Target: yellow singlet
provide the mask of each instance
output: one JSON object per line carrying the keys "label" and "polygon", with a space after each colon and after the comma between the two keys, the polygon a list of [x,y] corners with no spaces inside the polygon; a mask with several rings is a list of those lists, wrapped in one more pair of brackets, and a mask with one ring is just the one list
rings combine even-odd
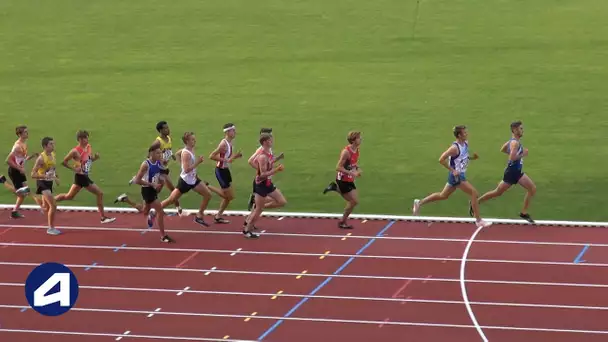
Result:
{"label": "yellow singlet", "polygon": [[166,166],[169,163],[172,158],[173,153],[172,150],[172,140],[170,136],[167,137],[168,141],[166,142],[159,136],[155,139],[160,142],[160,148],[162,152],[162,159],[165,165],[162,165],[161,166],[162,169],[166,169],[165,164]]}
{"label": "yellow singlet", "polygon": [[41,156],[43,160],[43,164],[38,170],[38,175],[40,176],[44,176],[51,177],[55,175],[56,161],[55,156],[55,152],[52,152],[50,157],[46,152],[41,152]]}

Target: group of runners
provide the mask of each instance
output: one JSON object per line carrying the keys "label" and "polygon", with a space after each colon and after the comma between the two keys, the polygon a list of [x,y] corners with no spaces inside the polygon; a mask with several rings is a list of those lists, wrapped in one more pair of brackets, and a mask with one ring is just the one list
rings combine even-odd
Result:
{"label": "group of runners", "polygon": [[[223,126],[223,138],[208,157],[215,162],[215,175],[220,187],[213,186],[199,178],[196,168],[206,159],[195,152],[196,136],[194,132],[185,132],[182,136],[183,147],[174,153],[170,128],[165,120],[155,125],[158,135],[148,149],[148,154],[129,184],[141,185],[142,203],[134,202],[125,192],[116,198],[115,203],[125,203],[146,215],[149,228],[157,224],[163,242],[176,242],[164,230],[165,207],[174,206],[180,216],[183,212],[179,198],[192,190],[202,196],[202,201],[194,221],[203,226],[210,226],[203,217],[214,192],[221,198],[220,207],[213,219],[216,224],[231,223],[223,217],[224,212],[235,197],[232,183],[231,164],[244,156],[241,151],[235,152],[233,144],[237,131],[235,124],[228,123]],[[93,163],[101,158],[99,153],[94,153],[89,142],[89,133],[83,129],[76,134],[77,145],[68,152],[60,164],[74,172],[74,180],[68,193],[53,195],[53,185],[60,181],[56,171],[55,142],[52,137],[44,137],[41,142],[43,152],[28,154],[28,130],[26,126],[18,126],[15,132],[18,138],[7,158],[9,183],[5,176],[0,175],[0,182],[18,197],[11,218],[23,218],[19,210],[25,198],[32,195],[28,186],[25,168],[26,161],[36,159],[30,174],[36,181],[37,188],[33,198],[48,218],[48,233],[55,236],[61,233],[54,225],[58,202],[73,199],[84,188],[96,196],[101,223],[110,223],[116,219],[105,215],[102,190],[89,177]],[[523,171],[523,158],[529,153],[520,142],[523,135],[523,124],[519,121],[511,124],[511,138],[502,146],[501,151],[509,156],[502,180],[496,188],[480,197],[465,176],[469,161],[478,159],[477,153],[469,153],[467,126],[455,126],[453,133],[456,139],[440,157],[439,161],[448,171],[447,183],[442,191],[414,201],[413,214],[418,216],[422,205],[446,199],[458,188],[470,195],[469,214],[476,218],[477,225],[485,227],[491,225],[480,217],[479,204],[490,199],[500,196],[514,184],[521,184],[527,191],[520,217],[530,222],[534,222],[528,213],[529,204],[536,191],[534,183]],[[259,148],[248,158],[248,163],[255,171],[248,207],[250,212],[243,222],[242,233],[245,238],[259,239],[256,224],[265,209],[281,208],[287,204],[285,197],[272,181],[274,175],[284,170],[284,165],[277,163],[285,157],[283,153],[275,155],[273,151],[274,139],[272,128],[261,128],[259,138]],[[347,134],[347,144],[341,151],[336,168],[336,179],[323,190],[324,194],[335,192],[341,195],[346,202],[342,218],[338,223],[340,229],[353,229],[348,220],[359,201],[355,180],[362,175],[359,160],[362,137],[361,132],[353,131]],[[181,170],[176,185],[170,178],[170,164],[174,161],[179,164]],[[169,196],[161,201],[158,196],[165,185],[170,192]]]}

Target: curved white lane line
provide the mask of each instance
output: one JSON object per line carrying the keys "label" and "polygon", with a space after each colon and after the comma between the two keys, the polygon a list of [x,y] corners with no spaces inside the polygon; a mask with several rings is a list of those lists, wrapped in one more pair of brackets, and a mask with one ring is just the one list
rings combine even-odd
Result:
{"label": "curved white lane line", "polygon": [[460,271],[460,283],[461,291],[464,303],[468,312],[470,319],[484,342],[489,342],[478,322],[472,310],[471,306],[466,289],[465,278],[466,262],[468,257],[469,251],[476,237],[483,228],[483,225],[475,231],[469,240],[466,246],[461,260]]}

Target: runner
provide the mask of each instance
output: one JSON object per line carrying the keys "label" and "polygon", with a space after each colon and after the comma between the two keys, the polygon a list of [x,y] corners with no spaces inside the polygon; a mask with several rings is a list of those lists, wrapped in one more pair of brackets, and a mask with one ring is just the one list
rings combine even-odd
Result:
{"label": "runner", "polygon": [[57,205],[52,193],[53,193],[53,180],[59,187],[59,179],[56,173],[55,143],[52,137],[46,137],[42,139],[42,146],[44,150],[37,159],[31,173],[31,177],[37,180],[37,189],[36,194],[42,197],[41,201],[43,210],[47,212],[48,220],[48,226],[47,233],[51,235],[58,235],[62,233],[59,230],[55,228],[54,224]]}
{"label": "runner", "polygon": [[234,199],[234,191],[232,185],[232,176],[230,170],[230,166],[233,161],[242,157],[242,153],[239,151],[233,157],[233,147],[232,143],[236,135],[236,128],[232,122],[224,125],[223,129],[224,133],[224,137],[215,150],[210,154],[210,159],[216,161],[215,175],[220,185],[221,189],[210,186],[208,186],[211,191],[219,195],[222,199],[219,210],[218,211],[214,218],[215,223],[229,223],[231,222],[221,217],[231,201]]}
{"label": "runner", "polygon": [[[174,191],[175,187],[171,180],[170,173],[169,164],[171,160],[175,161],[176,158],[172,150],[172,139],[170,135],[170,129],[166,121],[161,121],[155,126],[160,135],[156,139],[153,144],[153,146],[157,146],[162,150],[161,177],[161,185],[166,185],[170,192]],[[175,205],[178,215],[181,215],[183,211],[179,202],[179,200],[175,200]]]}
{"label": "runner", "polygon": [[[246,220],[247,224],[244,228],[243,233],[246,238],[259,238],[259,235],[251,231],[255,228],[255,223],[261,215],[264,209],[279,208],[285,206],[287,202],[280,190],[276,188],[272,181],[272,176],[278,172],[284,171],[284,165],[279,165],[273,169],[275,161],[274,162],[271,152],[273,141],[272,135],[265,133],[260,136],[260,144],[263,149],[256,159],[257,167],[256,177],[253,183],[255,198],[255,207]],[[266,200],[270,198],[270,203]]]}
{"label": "runner", "polygon": [[[250,157],[248,160],[248,163],[252,168],[257,170],[257,166],[256,161],[257,156],[261,154],[263,150],[263,146],[259,146],[256,150]],[[255,195],[253,191],[252,192],[249,199],[248,206],[248,210],[251,211],[254,205],[255,199]],[[273,128],[261,128],[260,132],[260,136],[263,134],[270,134],[274,140],[273,132]],[[270,152],[276,163],[284,158],[284,153],[280,153],[279,156],[275,157],[271,147]],[[246,226],[246,221],[245,224]]]}
{"label": "runner", "polygon": [[[521,141],[524,131],[523,124],[520,120],[510,124],[512,136],[502,147],[500,151],[510,156],[504,171],[503,179],[494,190],[488,192],[478,199],[479,204],[491,199],[501,196],[503,194],[514,185],[519,184],[527,191],[524,200],[523,207],[519,215],[523,219],[531,223],[535,223],[528,212],[530,202],[536,193],[536,186],[530,177],[523,172],[523,158],[528,156],[528,149],[523,147]],[[471,204],[469,211],[471,215],[473,212]]]}
{"label": "runner", "polygon": [[[103,200],[103,192],[89,177],[89,173],[92,167],[92,163],[100,158],[99,153],[92,154],[92,149],[89,143],[89,133],[85,130],[77,131],[77,137],[78,145],[71,150],[64,158],[62,165],[74,172],[74,182],[67,194],[61,194],[56,196],[55,201],[60,202],[66,200],[73,200],[83,187],[84,188],[97,196],[97,205],[101,218],[101,224],[113,222],[116,219],[105,216]],[[72,160],[74,161],[73,165],[69,165]]]}
{"label": "runner", "polygon": [[337,173],[336,181],[331,183],[325,189],[323,193],[325,194],[330,191],[337,191],[347,202],[343,217],[338,226],[343,229],[353,229],[352,225],[347,224],[347,220],[350,215],[359,202],[358,193],[355,184],[355,179],[361,175],[361,171],[358,166],[361,140],[361,132],[349,132],[347,136],[348,145],[342,150],[338,163],[336,167]]}
{"label": "runner", "polygon": [[18,138],[14,144],[6,160],[9,166],[8,171],[8,175],[13,185],[17,190],[12,192],[18,195],[14,209],[11,213],[11,218],[21,218],[25,217],[18,211],[23,203],[25,198],[30,192],[27,182],[25,167],[25,162],[37,157],[39,156],[38,152],[28,157],[28,152],[27,141],[29,137],[28,126],[23,125],[16,127],[15,132]]}
{"label": "runner", "polygon": [[180,178],[176,188],[171,193],[169,197],[162,202],[163,209],[172,204],[184,194],[192,190],[200,194],[203,198],[199,211],[194,220],[197,223],[207,227],[209,226],[204,220],[204,213],[212,196],[210,191],[207,186],[198,178],[196,168],[205,160],[201,155],[196,159],[194,149],[196,142],[195,134],[192,132],[185,132],[182,140],[186,146],[179,151],[178,159],[180,160],[181,168]]}
{"label": "runner", "polygon": [[161,236],[161,242],[171,243],[175,241],[165,233],[164,226],[164,220],[165,214],[161,204],[158,200],[158,194],[162,188],[161,175],[161,164],[162,153],[160,147],[155,144],[149,148],[149,157],[142,163],[136,176],[135,183],[142,186],[141,192],[144,203],[142,212],[148,216],[148,227],[152,228],[157,218],[158,225]]}
{"label": "runner", "polygon": [[473,205],[474,216],[478,227],[487,227],[492,224],[481,219],[477,202],[478,194],[477,190],[468,181],[465,176],[469,161],[478,159],[478,156],[475,152],[472,157],[469,157],[468,132],[466,126],[455,126],[453,133],[457,140],[440,156],[439,162],[449,171],[447,183],[441,192],[434,193],[421,200],[417,199],[414,201],[413,210],[414,216],[418,216],[421,206],[429,203],[448,199],[454,192],[457,188],[468,194],[471,198]]}

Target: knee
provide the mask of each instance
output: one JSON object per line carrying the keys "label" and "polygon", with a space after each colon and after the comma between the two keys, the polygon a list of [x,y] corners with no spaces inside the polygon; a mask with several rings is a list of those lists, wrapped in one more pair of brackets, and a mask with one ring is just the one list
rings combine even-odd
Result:
{"label": "knee", "polygon": [[98,198],[102,198],[104,195],[103,191],[99,190],[97,196]]}
{"label": "knee", "polygon": [[225,196],[225,200],[227,201],[231,201],[234,200],[235,196],[234,198],[234,195],[230,194],[226,194]]}
{"label": "knee", "polygon": [[359,200],[357,199],[351,199],[349,202],[352,207],[354,207],[358,205],[359,204]]}
{"label": "knee", "polygon": [[287,204],[287,200],[285,198],[281,198],[278,202],[279,205],[281,206],[285,206]]}
{"label": "knee", "polygon": [[537,190],[535,185],[533,185],[529,188],[528,192],[530,196],[534,196],[535,195]]}

